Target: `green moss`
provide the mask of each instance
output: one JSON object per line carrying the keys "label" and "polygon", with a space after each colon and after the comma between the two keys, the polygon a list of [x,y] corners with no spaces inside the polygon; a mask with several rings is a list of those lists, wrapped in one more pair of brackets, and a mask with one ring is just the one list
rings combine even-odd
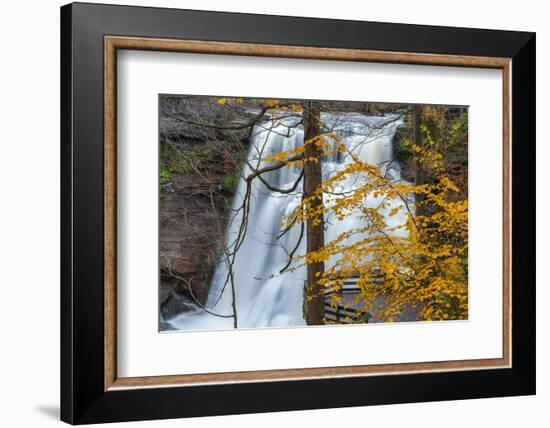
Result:
{"label": "green moss", "polygon": [[171,174],[178,175],[184,174],[190,172],[190,167],[186,161],[185,157],[177,150],[171,146],[167,144],[161,144],[161,177],[162,175],[162,167]]}
{"label": "green moss", "polygon": [[202,167],[206,166],[212,162],[213,158],[213,153],[211,149],[206,147],[198,150],[193,153],[189,154],[193,157],[193,159],[197,161],[198,165],[198,167]]}
{"label": "green moss", "polygon": [[160,171],[160,194],[161,206],[163,206],[166,187],[169,184],[172,177],[172,173],[170,170],[163,166],[161,166]]}
{"label": "green moss", "polygon": [[161,188],[163,188],[169,183],[172,176],[172,172],[167,168],[163,166],[161,166],[160,173],[160,182]]}
{"label": "green moss", "polygon": [[168,144],[163,143],[161,146],[161,166],[174,175],[182,175],[196,172],[198,170],[205,171],[211,166],[215,159],[215,154],[213,150],[208,147],[192,148],[186,149],[184,153]]}
{"label": "green moss", "polygon": [[237,170],[232,173],[225,175],[222,179],[222,187],[224,191],[231,192],[235,189],[239,181],[240,177],[240,171]]}

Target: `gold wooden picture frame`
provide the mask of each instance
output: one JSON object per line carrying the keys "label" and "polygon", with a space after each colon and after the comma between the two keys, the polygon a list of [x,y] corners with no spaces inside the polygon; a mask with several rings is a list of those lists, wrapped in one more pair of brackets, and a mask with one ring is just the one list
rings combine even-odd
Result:
{"label": "gold wooden picture frame", "polygon": [[[105,50],[104,72],[105,76],[105,196],[105,327],[105,391],[114,388],[133,388],[184,385],[209,384],[316,378],[327,378],[391,374],[400,374],[460,370],[508,368],[511,363],[511,233],[510,229],[511,209],[511,178],[510,137],[511,109],[510,100],[511,58],[461,56],[455,55],[441,55],[326,48],[182,40],[105,36],[104,42]],[[370,365],[297,369],[291,369],[161,376],[119,378],[116,374],[116,171],[116,73],[117,53],[119,49],[209,54],[214,55],[239,55],[305,59],[448,66],[502,69],[503,119],[503,225],[503,323],[502,327],[503,341],[502,358],[416,363]]]}

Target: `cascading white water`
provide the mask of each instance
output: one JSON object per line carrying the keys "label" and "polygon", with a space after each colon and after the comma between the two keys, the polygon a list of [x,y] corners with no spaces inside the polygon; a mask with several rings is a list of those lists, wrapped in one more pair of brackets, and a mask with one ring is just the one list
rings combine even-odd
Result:
{"label": "cascading white water", "polygon": [[[289,252],[295,247],[300,235],[300,227],[293,227],[280,238],[282,219],[297,206],[301,197],[301,183],[290,195],[270,191],[259,179],[253,179],[246,235],[234,259],[232,275],[235,286],[238,327],[243,328],[304,325],[303,312],[303,288],[306,277],[305,266],[279,273],[287,265]],[[351,154],[335,153],[322,160],[322,170],[325,178],[345,167],[353,156],[364,162],[382,167],[382,171],[395,180],[400,180],[400,167],[393,159],[392,141],[397,127],[401,122],[387,117],[374,117],[355,114],[322,114],[322,122],[340,136]],[[247,162],[256,169],[269,165],[261,159],[271,154],[296,148],[303,144],[303,130],[287,119],[283,123],[267,128],[264,123],[254,126]],[[206,306],[209,312],[224,315],[233,314],[231,286],[228,282],[228,264],[223,256],[214,273]],[[214,316],[197,307],[193,312],[185,312],[167,321],[171,329],[178,330],[193,330],[233,328],[233,318]],[[253,171],[246,165],[234,198],[232,207],[236,214],[228,226],[226,242],[230,247],[238,235],[243,213],[241,207],[246,189],[245,178]],[[299,177],[300,171],[294,167],[286,167],[261,175],[270,186],[285,189],[291,188]],[[342,233],[362,226],[358,215],[351,214],[343,220],[331,219],[326,223],[325,242],[330,242]],[[390,227],[402,224],[406,221],[404,215],[387,216],[391,208],[404,204],[400,199],[385,207],[387,222]],[[347,177],[341,185],[348,190],[361,186],[367,178],[355,175]],[[363,202],[368,206],[378,206],[380,199],[371,195]],[[305,251],[305,238],[294,255],[303,255]],[[354,235],[354,241],[365,237]]]}

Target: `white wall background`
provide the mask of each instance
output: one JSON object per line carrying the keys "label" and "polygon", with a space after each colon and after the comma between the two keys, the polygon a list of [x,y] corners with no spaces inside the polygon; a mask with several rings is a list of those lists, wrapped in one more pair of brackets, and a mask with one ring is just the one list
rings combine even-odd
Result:
{"label": "white wall background", "polygon": [[[0,81],[0,189],[3,203],[0,212],[0,327],[1,331],[0,376],[0,424],[9,427],[42,427],[58,425],[59,387],[59,63],[59,7],[63,2],[56,0],[29,0],[22,2],[3,2],[0,13],[1,50]],[[544,304],[550,298],[548,273],[540,268],[548,262],[550,251],[545,244],[550,233],[545,216],[549,209],[548,178],[543,173],[550,153],[548,128],[544,126],[550,111],[543,103],[549,92],[549,75],[550,30],[545,2],[532,0],[516,1],[501,1],[458,0],[452,3],[432,0],[393,0],[389,2],[360,2],[351,0],[298,2],[294,0],[259,1],[235,0],[163,0],[119,1],[126,4],[349,19],[537,31],[537,122],[537,151],[538,295],[538,395],[534,397],[507,398],[355,408],[148,422],[138,423],[142,426],[176,427],[213,427],[302,426],[335,427],[338,423],[398,427],[442,426],[446,428],[490,425],[499,427],[542,426],[549,418],[545,407],[550,404],[550,339],[549,316]]]}

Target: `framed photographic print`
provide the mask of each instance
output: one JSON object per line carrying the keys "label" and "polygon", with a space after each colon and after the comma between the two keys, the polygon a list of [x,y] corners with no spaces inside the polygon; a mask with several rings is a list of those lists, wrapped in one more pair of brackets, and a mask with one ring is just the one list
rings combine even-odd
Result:
{"label": "framed photographic print", "polygon": [[531,394],[535,394],[535,198],[535,35],[531,33],[76,3],[61,8],[62,246],[61,356],[62,420],[76,424]]}

